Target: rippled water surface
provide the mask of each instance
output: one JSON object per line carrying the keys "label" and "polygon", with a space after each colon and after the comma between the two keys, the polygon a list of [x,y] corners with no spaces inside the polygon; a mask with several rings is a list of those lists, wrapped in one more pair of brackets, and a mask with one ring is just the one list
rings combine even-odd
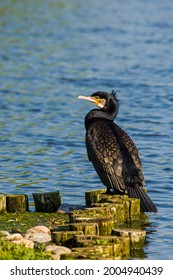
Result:
{"label": "rippled water surface", "polygon": [[150,196],[158,206],[158,214],[149,214],[149,222],[146,227],[148,233],[144,259],[173,259],[173,158],[172,154],[173,136],[173,117],[172,113],[173,95],[173,81],[172,77],[173,61],[173,7],[172,0],[158,1],[107,1],[99,0],[94,1],[66,0],[19,1],[1,0],[0,5],[0,112],[0,193],[27,193],[32,203],[32,192],[43,192],[60,190],[64,203],[85,204],[84,195],[86,191],[103,188],[87,158],[84,141],[85,134],[83,122],[87,112],[94,107],[90,104],[75,98],[80,94],[88,95],[98,90],[109,91],[115,88],[120,102],[120,109],[116,122],[131,135],[141,153],[147,190]]}

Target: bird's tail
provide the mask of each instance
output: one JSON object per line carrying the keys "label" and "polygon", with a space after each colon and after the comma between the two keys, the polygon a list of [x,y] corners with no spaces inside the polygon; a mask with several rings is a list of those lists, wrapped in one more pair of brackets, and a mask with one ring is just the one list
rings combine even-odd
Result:
{"label": "bird's tail", "polygon": [[132,188],[134,187],[129,187],[127,188],[128,196],[131,198],[139,198],[140,200],[141,211],[144,212],[157,212],[157,209],[155,205],[149,197],[145,191],[142,187],[138,187]]}

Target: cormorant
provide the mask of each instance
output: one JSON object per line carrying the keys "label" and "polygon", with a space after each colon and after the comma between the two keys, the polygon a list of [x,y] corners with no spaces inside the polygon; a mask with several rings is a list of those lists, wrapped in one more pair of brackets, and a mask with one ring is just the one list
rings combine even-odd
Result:
{"label": "cormorant", "polygon": [[114,91],[110,93],[98,91],[89,96],[78,96],[79,99],[88,100],[100,108],[98,109],[93,109],[85,116],[86,138],[86,145],[88,157],[92,163],[101,181],[107,188],[107,193],[111,193],[112,190],[119,194],[124,194],[126,191],[130,198],[140,198],[141,212],[157,212],[157,209],[155,205],[144,190],[144,185],[145,183],[142,171],[142,165],[137,148],[132,140],[126,132],[120,128],[117,124],[113,122],[118,113],[119,105],[117,97]]}

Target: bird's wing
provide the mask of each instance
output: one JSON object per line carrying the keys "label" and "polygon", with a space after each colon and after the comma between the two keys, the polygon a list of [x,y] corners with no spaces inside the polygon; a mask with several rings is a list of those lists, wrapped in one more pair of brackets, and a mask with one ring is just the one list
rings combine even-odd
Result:
{"label": "bird's wing", "polygon": [[114,122],[114,127],[116,131],[117,135],[118,133],[118,138],[120,138],[126,147],[132,157],[139,174],[139,178],[141,182],[141,186],[144,186],[145,184],[144,175],[143,177],[142,168],[142,164],[140,159],[140,155],[138,150],[136,146],[128,134],[116,124]]}
{"label": "bird's wing", "polygon": [[123,165],[123,161],[119,146],[115,136],[112,132],[112,128],[108,125],[103,122],[99,125],[93,124],[88,130],[86,136],[86,145],[89,159],[93,164],[102,182],[108,189],[112,189],[117,190],[124,193],[125,187],[124,180],[122,174]]}

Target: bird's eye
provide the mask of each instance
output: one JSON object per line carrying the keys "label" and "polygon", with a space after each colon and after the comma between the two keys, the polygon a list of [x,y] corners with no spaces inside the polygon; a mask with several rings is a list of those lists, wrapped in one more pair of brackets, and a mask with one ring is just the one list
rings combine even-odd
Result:
{"label": "bird's eye", "polygon": [[98,101],[100,98],[99,96],[95,96],[95,97]]}

